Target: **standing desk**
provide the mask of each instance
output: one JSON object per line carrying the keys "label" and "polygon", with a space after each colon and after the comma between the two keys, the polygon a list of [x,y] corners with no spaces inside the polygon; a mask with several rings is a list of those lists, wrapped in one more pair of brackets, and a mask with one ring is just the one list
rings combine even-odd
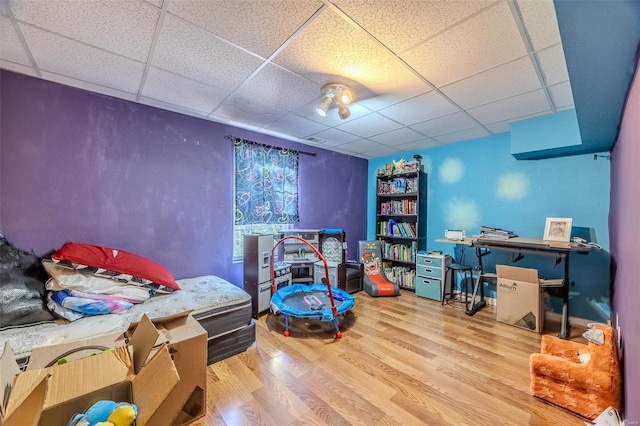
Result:
{"label": "standing desk", "polygon": [[[570,243],[518,237],[502,239],[475,237],[469,237],[461,240],[437,239],[435,242],[459,244],[474,247],[478,258],[479,274],[474,286],[471,306],[466,313],[472,315],[487,304],[484,299],[484,290],[481,277],[483,273],[482,266],[482,257],[490,253],[492,249],[516,253],[520,258],[527,254],[555,257],[555,264],[557,265],[564,261],[563,285],[558,288],[562,302],[562,314],[560,338],[567,339],[569,332],[569,288],[571,284],[569,276],[569,254],[573,252],[588,253],[591,249],[587,247],[574,248]],[[480,301],[476,303],[476,298],[479,288],[481,293]]]}

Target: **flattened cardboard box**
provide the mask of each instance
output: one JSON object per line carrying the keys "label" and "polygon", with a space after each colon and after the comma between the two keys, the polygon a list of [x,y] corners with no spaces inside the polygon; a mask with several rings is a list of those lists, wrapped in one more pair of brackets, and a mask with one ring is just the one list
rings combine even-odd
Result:
{"label": "flattened cardboard box", "polygon": [[[156,424],[162,418],[161,424],[184,424],[204,415],[206,380],[206,332],[192,317],[183,315],[166,319],[158,324],[162,333],[144,316],[127,346],[120,346],[112,351],[43,369],[28,370],[20,374],[8,344],[0,363],[0,384],[13,383],[12,387],[5,392],[1,407],[3,423],[7,426],[33,424],[64,424],[76,413],[82,412],[92,404],[100,399],[125,400],[138,405],[139,415],[135,425]],[[70,344],[37,349],[49,354],[36,354],[34,349],[35,359],[54,359],[69,348]],[[25,415],[35,413],[40,420],[30,421]],[[182,382],[177,370],[179,364],[186,381]],[[169,345],[166,341],[171,338],[175,341]]]}
{"label": "flattened cardboard box", "polygon": [[543,288],[548,287],[555,287],[562,286],[564,280],[539,280],[537,269],[522,268],[504,265],[496,265],[497,281],[497,311],[496,320],[502,322],[539,333],[543,331],[545,310],[543,295]]}

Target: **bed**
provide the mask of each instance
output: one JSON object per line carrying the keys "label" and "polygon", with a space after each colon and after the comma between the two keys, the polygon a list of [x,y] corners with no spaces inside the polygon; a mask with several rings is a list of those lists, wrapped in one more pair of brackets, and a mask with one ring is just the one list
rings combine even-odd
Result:
{"label": "bed", "polygon": [[225,280],[215,276],[202,276],[177,281],[181,290],[170,294],[156,295],[143,303],[136,305],[125,313],[91,316],[71,322],[61,320],[8,328],[0,330],[0,355],[3,350],[6,341],[9,341],[20,367],[26,366],[31,350],[36,347],[57,344],[127,330],[130,324],[139,321],[144,313],[152,319],[170,316],[189,310],[208,333],[208,365],[245,351],[255,343],[255,324],[251,316],[251,298],[245,291]]}

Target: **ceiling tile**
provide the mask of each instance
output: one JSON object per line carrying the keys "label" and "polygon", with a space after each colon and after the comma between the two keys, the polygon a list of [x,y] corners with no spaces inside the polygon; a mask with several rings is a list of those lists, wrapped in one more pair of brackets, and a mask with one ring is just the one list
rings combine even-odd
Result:
{"label": "ceiling tile", "polygon": [[469,114],[479,121],[484,124],[492,123],[511,119],[523,116],[532,113],[551,112],[551,107],[548,102],[543,90],[538,90],[530,92],[467,110]]}
{"label": "ceiling tile", "polygon": [[411,128],[425,136],[429,136],[431,137],[455,131],[464,130],[478,126],[478,122],[464,112],[456,113],[430,120],[415,124]]}
{"label": "ceiling tile", "polygon": [[436,91],[432,91],[386,108],[379,111],[383,115],[399,122],[405,125],[410,125],[440,116],[452,113],[459,110],[457,107]]}
{"label": "ceiling tile", "polygon": [[490,134],[485,128],[481,127],[476,127],[474,128],[450,133],[434,137],[434,139],[441,143],[452,143],[457,142],[489,136]]}
{"label": "ceiling tile", "polygon": [[549,92],[555,107],[558,109],[563,109],[574,106],[574,101],[571,88],[569,81],[561,83],[549,87]]}
{"label": "ceiling tile", "polygon": [[189,21],[235,44],[266,58],[276,50],[324,4],[319,0],[312,0],[300,1],[296,0],[274,1],[242,1],[240,8],[238,0],[220,0],[212,1],[190,0],[171,1],[168,11]]}
{"label": "ceiling tile", "polygon": [[148,3],[156,7],[161,8],[164,0],[144,0]]}
{"label": "ceiling tile", "polygon": [[423,44],[401,55],[404,60],[437,87],[442,86],[523,56],[527,54],[519,32],[506,2],[500,2],[468,20],[437,36]]}
{"label": "ceiling tile", "polygon": [[0,55],[3,60],[9,61],[18,64],[28,66],[32,66],[31,62],[13,25],[9,18],[2,16],[0,18]]}
{"label": "ceiling tile", "polygon": [[431,0],[390,0],[384,2],[373,0],[336,0],[335,5],[394,52],[398,53],[425,39],[429,38],[473,14],[496,0],[453,1]]}
{"label": "ceiling tile", "polygon": [[528,56],[480,73],[441,88],[442,92],[454,102],[463,108],[469,108],[540,88],[541,84],[529,57]]}
{"label": "ceiling tile", "polygon": [[378,135],[370,137],[369,139],[389,146],[395,146],[400,144],[414,141],[420,139],[424,139],[424,135],[421,134],[407,127],[404,127],[399,129]]}
{"label": "ceiling tile", "polygon": [[339,148],[348,150],[349,151],[357,153],[367,153],[378,150],[390,148],[385,146],[369,140],[367,139],[361,139],[356,141],[344,144],[339,146]]}
{"label": "ceiling tile", "polygon": [[16,19],[28,22],[43,29],[113,52],[141,61],[146,61],[152,42],[159,15],[158,9],[144,2],[125,0],[93,1],[62,0],[48,1],[31,1],[7,0]]}
{"label": "ceiling tile", "polygon": [[[275,57],[274,61],[278,64],[323,85],[330,82],[343,83],[351,86],[350,82],[360,82],[364,85],[369,80],[375,80],[377,73],[377,65],[391,58],[391,54],[370,39],[364,31],[359,31],[341,18],[335,12],[325,10],[302,31],[298,36]],[[338,81],[333,77],[339,77]]]}
{"label": "ceiling tile", "polygon": [[377,113],[371,113],[371,114],[358,118],[337,126],[339,129],[359,136],[365,138],[400,128],[401,125]]}
{"label": "ceiling tile", "polygon": [[229,93],[213,87],[152,67],[149,71],[144,86],[142,95],[146,97],[155,99],[170,103],[193,110],[203,112],[207,114],[213,110]]}
{"label": "ceiling tile", "polygon": [[351,142],[361,138],[352,134],[333,128],[328,129],[312,135],[312,137],[320,139],[324,141],[323,145],[330,146],[339,145],[350,142]]}
{"label": "ceiling tile", "polygon": [[426,93],[432,90],[431,86],[423,79],[410,70],[396,58],[392,58],[376,66],[359,81],[360,85],[356,86],[358,88],[361,84],[362,89],[354,91],[354,101],[359,103],[372,110],[377,110],[403,101],[421,94]]}
{"label": "ceiling tile", "polygon": [[216,116],[255,126],[262,127],[270,123],[287,114],[285,111],[280,110],[260,104],[250,99],[233,95],[223,101],[223,103],[210,115],[214,120]]}
{"label": "ceiling tile", "polygon": [[371,158],[375,158],[380,157],[397,154],[401,153],[402,151],[396,147],[392,147],[386,146],[380,149],[368,150],[360,154],[365,154]]}
{"label": "ceiling tile", "polygon": [[418,150],[424,149],[441,145],[438,141],[430,138],[426,138],[428,139],[423,139],[416,141],[395,146],[395,148],[405,152],[414,152]]}
{"label": "ceiling tile", "polygon": [[497,134],[510,132],[510,126],[511,122],[512,121],[508,120],[506,121],[498,122],[485,125],[485,129],[486,127],[493,135]]}
{"label": "ceiling tile", "polygon": [[517,0],[516,4],[520,12],[527,33],[533,49],[538,50],[560,43],[561,41],[553,0]]}
{"label": "ceiling tile", "polygon": [[54,34],[25,25],[21,25],[21,30],[30,48],[39,69],[71,78],[88,82],[131,93],[137,93],[145,65],[139,62],[80,43]]}
{"label": "ceiling tile", "polygon": [[193,25],[169,15],[165,19],[153,59],[153,65],[218,88],[224,90],[233,90],[249,76],[263,61],[239,49],[228,44],[211,34]]}
{"label": "ceiling tile", "polygon": [[296,115],[294,114],[288,114],[279,118],[265,127],[268,129],[290,135],[299,138],[303,138],[327,129],[327,127],[318,123]]}
{"label": "ceiling tile", "polygon": [[569,80],[569,77],[563,50],[562,45],[557,45],[547,49],[546,49],[536,53],[545,82],[548,86]]}
{"label": "ceiling tile", "polygon": [[261,104],[280,108],[291,112],[295,111],[302,106],[321,96],[321,86],[316,83],[299,76],[272,64],[268,64],[263,68],[254,76],[240,87],[236,93],[241,96],[248,97],[254,97],[259,100]]}

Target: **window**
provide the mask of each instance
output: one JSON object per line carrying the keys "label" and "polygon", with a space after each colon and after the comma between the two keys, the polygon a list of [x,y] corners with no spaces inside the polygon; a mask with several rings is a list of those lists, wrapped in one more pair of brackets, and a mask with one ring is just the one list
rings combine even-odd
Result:
{"label": "window", "polygon": [[294,224],[299,222],[298,207],[298,152],[282,148],[265,145],[242,139],[234,138],[235,196],[235,211],[233,245],[233,257],[235,262],[243,258],[243,235],[250,233],[278,233]]}

